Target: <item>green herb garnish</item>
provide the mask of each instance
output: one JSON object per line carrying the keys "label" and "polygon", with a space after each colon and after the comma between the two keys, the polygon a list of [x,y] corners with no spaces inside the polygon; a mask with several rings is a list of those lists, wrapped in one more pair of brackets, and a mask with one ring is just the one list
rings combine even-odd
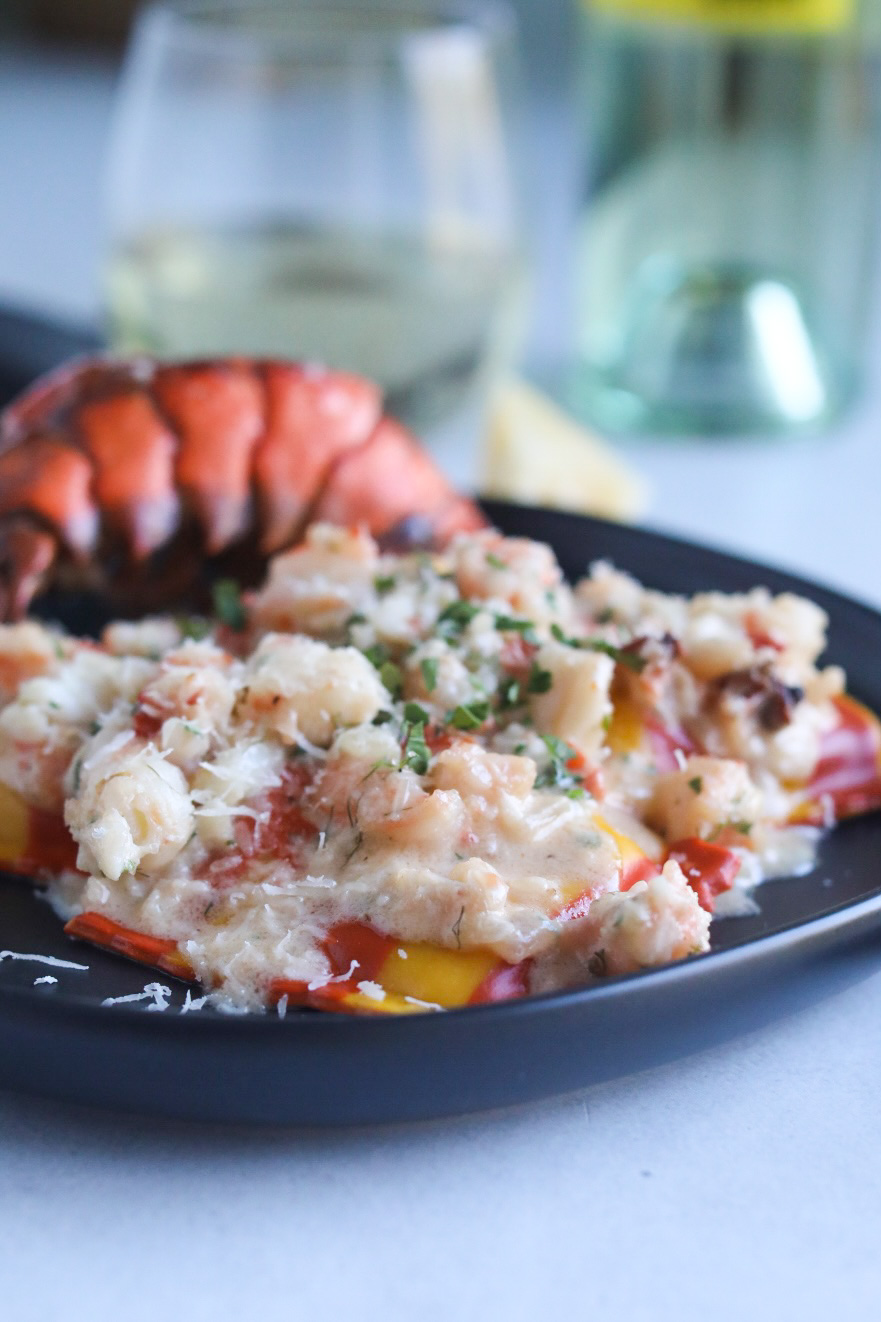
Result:
{"label": "green herb garnish", "polygon": [[492,568],[498,570],[503,570],[507,568],[506,562],[493,553],[491,552],[486,554],[486,563]]}
{"label": "green herb garnish", "polygon": [[601,639],[586,639],[581,645],[590,650],[608,655],[617,663],[636,673],[641,673],[645,668],[647,660],[637,652],[625,650]]}
{"label": "green herb garnish", "polygon": [[374,577],[374,587],[377,593],[382,596],[393,590],[396,585],[396,575],[379,575]]}
{"label": "green herb garnish", "polygon": [[553,638],[562,644],[575,648],[581,647],[581,640],[571,636],[567,636],[559,624],[553,623],[550,630]]}
{"label": "green herb garnish", "polygon": [[548,692],[553,684],[553,677],[551,672],[540,667],[537,663],[533,661],[527,680],[527,689],[528,693],[540,694]]}
{"label": "green herb garnish", "polygon": [[403,687],[403,676],[399,667],[391,661],[385,661],[379,667],[379,675],[382,682],[393,697],[399,697]]}
{"label": "green herb garnish", "polygon": [[501,681],[498,689],[500,709],[504,710],[515,706],[521,701],[521,686],[518,679],[508,676]]}
{"label": "green herb garnish", "polygon": [[641,673],[648,661],[637,652],[619,647],[603,639],[595,638],[586,638],[582,639],[567,635],[557,623],[551,625],[551,634],[556,641],[576,649],[590,650],[608,655],[616,662],[637,673]]}
{"label": "green herb garnish", "polygon": [[426,725],[429,720],[429,714],[417,703],[411,701],[406,703],[404,709],[404,719],[409,724],[415,725],[419,724]]}
{"label": "green herb garnish", "polygon": [[200,616],[181,616],[176,620],[179,630],[183,639],[191,639],[195,641],[201,641],[211,633],[211,622],[204,617]]}
{"label": "green herb garnish", "polygon": [[212,595],[214,611],[220,621],[228,627],[237,632],[243,631],[247,622],[247,617],[238,583],[232,579],[219,579],[212,584]]}
{"label": "green herb garnish", "polygon": [[538,773],[535,782],[536,788],[552,787],[567,790],[581,787],[581,779],[570,770],[569,764],[578,757],[577,751],[565,741],[555,736],[541,735],[542,740],[549,754],[549,764]]}
{"label": "green herb garnish", "polygon": [[[420,721],[407,726],[403,752],[402,765],[410,768],[421,775],[427,773],[430,755],[425,739],[425,723]],[[408,706],[416,706],[416,704],[408,704]]]}
{"label": "green herb garnish", "polygon": [[425,658],[420,661],[420,667],[426,691],[430,693],[436,688],[437,680],[438,661],[434,658]]}
{"label": "green herb garnish", "polygon": [[478,700],[467,704],[458,705],[448,716],[448,723],[458,730],[466,731],[479,728],[486,720],[489,714],[489,703],[485,700]]}
{"label": "green herb garnish", "polygon": [[535,631],[535,625],[532,620],[519,618],[506,615],[495,615],[495,626],[497,630],[505,632],[517,632],[527,641],[537,641]]}
{"label": "green herb garnish", "polygon": [[696,776],[688,781],[688,785],[695,794],[701,793],[702,789],[702,779],[700,776]]}
{"label": "green herb garnish", "polygon": [[446,635],[461,633],[480,611],[481,607],[464,599],[457,599],[444,608],[438,616],[438,625],[440,632]]}

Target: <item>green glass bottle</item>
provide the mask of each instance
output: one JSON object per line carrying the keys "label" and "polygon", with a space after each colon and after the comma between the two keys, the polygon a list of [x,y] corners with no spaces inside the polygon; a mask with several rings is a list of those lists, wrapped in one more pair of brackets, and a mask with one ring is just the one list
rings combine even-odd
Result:
{"label": "green glass bottle", "polygon": [[863,371],[881,221],[879,0],[586,0],[583,57],[585,116],[590,137],[585,204],[579,223],[576,260],[577,358],[570,400],[580,414],[604,429],[619,432],[697,435],[781,433],[819,429],[835,418],[854,395]]}

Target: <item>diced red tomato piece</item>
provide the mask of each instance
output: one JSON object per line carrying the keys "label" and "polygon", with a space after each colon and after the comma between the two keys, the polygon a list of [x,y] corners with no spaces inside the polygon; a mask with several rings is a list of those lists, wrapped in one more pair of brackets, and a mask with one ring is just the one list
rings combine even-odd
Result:
{"label": "diced red tomato piece", "polygon": [[335,977],[348,971],[354,961],[358,962],[352,978],[352,986],[363,980],[374,980],[395,944],[392,938],[376,931],[366,924],[355,922],[344,922],[333,925],[323,944]]}
{"label": "diced red tomato piece", "polygon": [[634,861],[624,868],[620,886],[620,891],[627,891],[640,881],[647,881],[658,875],[661,870],[660,865],[653,859],[646,857]]}
{"label": "diced red tomato piece", "polygon": [[145,739],[152,739],[161,729],[163,722],[163,717],[156,713],[141,707],[135,712],[133,719],[133,729],[136,736]]}
{"label": "diced red tomato piece", "polygon": [[834,700],[840,719],[839,724],[822,736],[820,757],[811,780],[806,788],[809,800],[820,805],[821,799],[830,803],[836,820],[881,807],[881,727],[876,717],[858,702],[846,695]]}
{"label": "diced red tomato piece", "polygon": [[709,912],[713,913],[715,897],[731,887],[739,871],[740,861],[736,854],[724,847],[692,836],[674,843],[668,850],[667,858],[677,862],[689,884],[695,891],[702,907]]}

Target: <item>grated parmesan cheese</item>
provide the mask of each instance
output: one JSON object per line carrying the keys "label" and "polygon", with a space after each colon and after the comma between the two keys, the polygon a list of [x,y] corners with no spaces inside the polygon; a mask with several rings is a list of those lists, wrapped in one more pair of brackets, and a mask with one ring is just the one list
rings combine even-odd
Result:
{"label": "grated parmesan cheese", "polygon": [[102,1006],[110,1006],[147,1000],[152,1002],[145,1008],[149,1011],[163,1011],[167,1009],[172,995],[171,989],[166,985],[155,982],[147,983],[142,992],[129,994],[123,996],[106,998],[101,1002]]}
{"label": "grated parmesan cheese", "polygon": [[2,950],[0,954],[0,963],[5,959],[36,962],[54,967],[71,969],[81,971],[88,971],[89,966],[53,957],[36,954],[20,953],[9,950]]}

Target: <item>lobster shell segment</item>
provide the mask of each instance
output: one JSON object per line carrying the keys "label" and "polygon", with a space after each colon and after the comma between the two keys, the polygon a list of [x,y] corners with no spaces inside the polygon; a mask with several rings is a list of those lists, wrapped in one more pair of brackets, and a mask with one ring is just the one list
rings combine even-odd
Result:
{"label": "lobster shell segment", "polygon": [[131,359],[99,358],[74,362],[41,379],[0,414],[0,619],[19,618],[35,596],[62,575],[70,586],[89,585],[138,603],[137,583],[150,584],[153,606],[167,604],[199,578],[204,559],[230,551],[251,564],[296,542],[308,521],[318,518],[363,526],[395,543],[440,545],[458,530],[483,526],[485,521],[474,503],[460,496],[403,426],[383,414],[379,388],[357,376],[301,364],[240,358],[164,364],[140,357]]}

